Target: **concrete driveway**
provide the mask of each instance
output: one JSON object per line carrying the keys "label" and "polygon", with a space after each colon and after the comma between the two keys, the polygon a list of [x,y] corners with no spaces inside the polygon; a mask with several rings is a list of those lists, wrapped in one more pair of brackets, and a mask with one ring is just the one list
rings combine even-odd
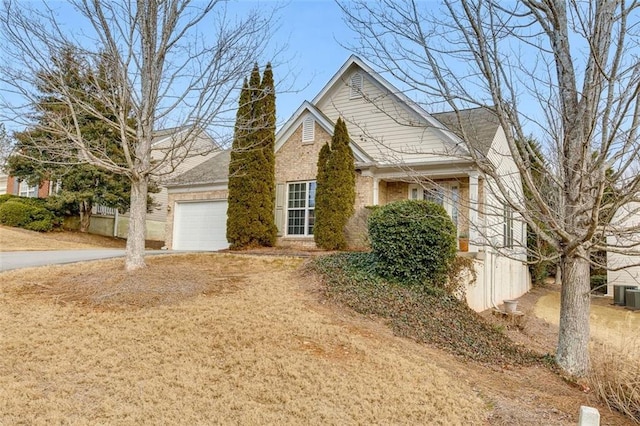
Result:
{"label": "concrete driveway", "polygon": [[[124,257],[125,251],[121,249],[99,249],[97,250],[66,250],[42,251],[0,252],[0,272],[16,269],[41,266],[56,264],[62,264],[119,257]],[[168,254],[171,251],[161,250],[147,250],[146,255]]]}

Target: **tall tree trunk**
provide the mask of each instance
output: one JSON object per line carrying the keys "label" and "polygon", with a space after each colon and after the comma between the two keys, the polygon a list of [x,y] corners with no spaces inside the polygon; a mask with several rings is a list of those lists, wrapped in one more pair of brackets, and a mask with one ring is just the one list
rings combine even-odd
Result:
{"label": "tall tree trunk", "polygon": [[84,233],[88,232],[89,227],[92,213],[92,202],[88,198],[84,200],[80,201],[79,205],[80,223],[79,231]]}
{"label": "tall tree trunk", "polygon": [[126,249],[125,267],[127,271],[130,271],[145,267],[144,256],[145,244],[148,183],[147,178],[142,178],[132,179],[129,228]]}
{"label": "tall tree trunk", "polygon": [[556,356],[556,360],[561,368],[571,374],[581,377],[585,376],[589,367],[589,355],[588,351],[590,331],[589,323],[590,309],[590,269],[587,250],[580,248],[572,255],[563,257],[561,261],[562,271],[561,303],[558,346]]}

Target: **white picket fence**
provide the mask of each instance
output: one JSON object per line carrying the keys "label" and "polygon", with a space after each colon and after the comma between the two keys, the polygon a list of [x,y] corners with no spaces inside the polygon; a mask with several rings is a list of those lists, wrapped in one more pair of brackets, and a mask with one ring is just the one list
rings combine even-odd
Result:
{"label": "white picket fence", "polygon": [[116,209],[102,205],[94,205],[92,210],[92,214],[96,215],[109,216],[116,216]]}

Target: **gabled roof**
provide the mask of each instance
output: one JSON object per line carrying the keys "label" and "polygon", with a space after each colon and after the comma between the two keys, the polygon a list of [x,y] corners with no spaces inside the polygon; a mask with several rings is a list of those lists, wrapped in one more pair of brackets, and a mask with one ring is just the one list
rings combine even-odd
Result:
{"label": "gabled roof", "polygon": [[471,138],[467,138],[467,143],[484,155],[488,154],[490,148],[500,124],[498,118],[493,111],[484,107],[478,107],[476,108],[432,114],[432,116],[456,134],[462,139],[464,134],[473,135]]}
{"label": "gabled roof", "polygon": [[437,131],[439,131],[444,140],[455,146],[461,141],[456,135],[452,133],[429,113],[417,103],[413,101],[376,71],[356,55],[351,55],[338,71],[334,75],[318,94],[312,99],[312,104],[316,105],[328,94],[335,85],[343,81],[343,76],[352,66],[356,66],[363,70],[369,77],[370,81],[395,98],[398,103],[414,113]]}
{"label": "gabled roof", "polygon": [[228,175],[230,158],[230,150],[219,151],[217,155],[182,174],[166,182],[164,185],[168,187],[182,186],[204,184],[227,183],[228,179]]}
{"label": "gabled roof", "polygon": [[153,133],[152,146],[162,145],[161,144],[174,138],[178,138],[182,135],[189,136],[195,138],[201,136],[210,139],[213,146],[219,149],[220,147],[217,143],[204,129],[186,125],[184,126],[157,130]]}
{"label": "gabled roof", "polygon": [[[301,124],[306,113],[311,114],[315,120],[328,134],[332,135],[336,126],[330,119],[311,103],[304,101],[302,105],[296,110],[292,116],[283,126],[276,135],[275,152],[277,152]],[[354,154],[355,161],[361,163],[369,163],[373,161],[353,140],[350,140],[350,145]]]}

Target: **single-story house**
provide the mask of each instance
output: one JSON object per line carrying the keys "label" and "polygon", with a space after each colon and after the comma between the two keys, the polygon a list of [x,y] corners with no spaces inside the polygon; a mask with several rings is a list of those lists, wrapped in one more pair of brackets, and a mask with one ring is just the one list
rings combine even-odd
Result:
{"label": "single-story house", "polygon": [[[498,194],[495,182],[476,168],[469,153],[473,149],[496,166],[503,184],[509,188],[515,198],[524,196],[518,170],[509,152],[504,133],[495,116],[488,109],[478,108],[456,112],[429,113],[408,98],[357,56],[351,56],[311,102],[305,101],[276,134],[276,207],[274,212],[278,231],[278,245],[313,247],[314,203],[318,155],[322,146],[330,141],[336,120],[341,117],[346,121],[355,158],[356,180],[356,210],[404,199],[429,199],[442,204],[457,225],[459,237],[470,240],[466,255],[475,259],[477,281],[467,289],[467,300],[472,309],[483,310],[501,304],[503,300],[519,297],[530,289],[530,279],[526,262],[526,226]],[[228,152],[221,152],[192,170],[166,183],[168,191],[168,207],[165,243],[171,249],[217,250],[228,247],[225,236],[226,226]],[[465,135],[472,135],[473,141],[462,140],[459,135],[461,126]]]}

